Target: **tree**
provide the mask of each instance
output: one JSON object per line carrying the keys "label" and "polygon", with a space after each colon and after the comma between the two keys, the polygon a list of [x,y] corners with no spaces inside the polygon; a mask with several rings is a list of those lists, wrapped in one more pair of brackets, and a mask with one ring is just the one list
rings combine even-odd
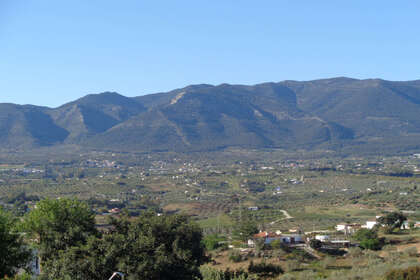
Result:
{"label": "tree", "polygon": [[379,218],[378,221],[379,223],[384,225],[386,226],[386,230],[388,233],[392,233],[395,229],[399,229],[407,219],[407,217],[401,213],[397,212],[393,212]]}
{"label": "tree", "polygon": [[56,259],[61,251],[64,251],[72,247],[85,244],[89,236],[98,234],[95,227],[95,216],[93,212],[86,203],[81,202],[75,199],[46,199],[37,203],[35,209],[30,212],[25,216],[23,225],[24,229],[36,239],[39,246],[39,251],[41,259],[43,265],[46,265],[48,261]]}
{"label": "tree", "polygon": [[243,219],[237,223],[234,230],[234,234],[236,237],[242,241],[246,241],[255,234],[258,233],[258,228],[256,224],[252,219],[251,221],[251,216],[247,218]]}
{"label": "tree", "polygon": [[220,237],[216,234],[212,234],[205,236],[203,240],[203,243],[208,251],[214,250],[222,246],[221,242],[225,240],[224,238]]}
{"label": "tree", "polygon": [[92,235],[84,245],[72,247],[65,251],[60,251],[57,257],[48,267],[46,272],[51,279],[86,279],[97,280],[108,279],[114,271],[122,271],[128,280],[135,279],[194,279],[201,277],[199,268],[207,259],[202,241],[202,233],[199,227],[190,223],[186,217],[177,215],[169,216],[158,216],[154,213],[150,212],[142,215],[134,220],[126,216],[119,219],[112,219],[113,230],[99,238]]}
{"label": "tree", "polygon": [[381,249],[382,248],[384,244],[384,240],[380,238],[378,238],[378,233],[374,230],[365,229],[361,229],[357,231],[353,237],[356,240],[360,242],[360,247],[364,249],[377,250]]}
{"label": "tree", "polygon": [[29,260],[31,253],[27,246],[24,243],[21,235],[16,232],[16,220],[0,208],[0,279],[6,276],[12,276],[16,273],[18,269],[25,267]]}
{"label": "tree", "polygon": [[[108,246],[116,252],[119,256],[118,270],[124,272],[128,275],[127,279],[194,279],[200,276],[199,266],[208,260],[205,254],[205,249],[202,243],[202,231],[197,225],[191,224],[186,216],[179,215],[167,216],[157,216],[154,212],[149,212],[142,215],[132,222],[128,222],[127,218],[113,221],[115,229],[108,241]],[[118,249],[114,244],[121,244]]]}

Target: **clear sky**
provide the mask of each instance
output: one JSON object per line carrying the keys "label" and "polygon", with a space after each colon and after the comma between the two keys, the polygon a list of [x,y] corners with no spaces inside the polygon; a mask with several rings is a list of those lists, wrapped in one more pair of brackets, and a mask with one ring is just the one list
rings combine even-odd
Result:
{"label": "clear sky", "polygon": [[166,0],[0,0],[0,102],[57,106],[90,93],[106,91],[116,91],[127,96],[135,96],[174,89],[191,84],[203,83],[218,84],[222,83],[251,84],[269,81],[304,80],[341,76],[360,78],[381,78],[393,80],[407,80],[420,79],[420,1],[362,0],[339,1],[335,0],[304,1],[260,0]]}

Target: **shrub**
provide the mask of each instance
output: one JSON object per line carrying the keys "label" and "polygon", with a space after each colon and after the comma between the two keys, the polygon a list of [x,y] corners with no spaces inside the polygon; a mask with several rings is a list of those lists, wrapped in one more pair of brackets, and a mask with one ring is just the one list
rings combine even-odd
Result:
{"label": "shrub", "polygon": [[229,260],[233,262],[241,262],[243,260],[242,257],[239,252],[234,250],[235,251],[232,251],[229,255]]}
{"label": "shrub", "polygon": [[249,277],[248,273],[242,270],[235,270],[237,271],[226,269],[228,270],[222,271],[207,266],[203,266],[200,270],[202,277],[203,280],[248,280],[246,279],[252,280]]}
{"label": "shrub", "polygon": [[379,250],[383,247],[384,243],[384,239],[382,238],[378,238],[378,234],[375,230],[363,229],[359,229],[354,236],[354,239],[360,242],[360,247],[364,249],[375,250]]}
{"label": "shrub", "polygon": [[224,239],[220,237],[216,234],[212,234],[204,237],[203,242],[205,246],[208,251],[214,250],[222,246],[223,244],[219,243],[224,240]]}
{"label": "shrub", "polygon": [[272,264],[268,264],[264,262],[258,263],[260,264],[254,264],[251,260],[251,262],[248,268],[248,272],[257,274],[262,277],[273,276],[283,273],[283,271],[281,267],[277,265]]}

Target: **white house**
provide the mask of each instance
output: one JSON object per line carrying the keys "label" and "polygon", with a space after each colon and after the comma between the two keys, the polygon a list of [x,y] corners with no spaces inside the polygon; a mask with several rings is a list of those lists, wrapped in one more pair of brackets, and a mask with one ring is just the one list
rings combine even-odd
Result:
{"label": "white house", "polygon": [[322,242],[326,242],[330,240],[330,236],[328,235],[317,235],[316,234],[315,239],[320,241]]}
{"label": "white house", "polygon": [[337,231],[345,231],[347,224],[337,224],[335,227]]}
{"label": "white house", "polygon": [[343,233],[347,234],[352,234],[354,233],[362,227],[360,224],[339,224],[335,227],[337,231],[345,232]]}
{"label": "white house", "polygon": [[273,241],[278,240],[282,242],[282,243],[289,244],[304,243],[304,235],[300,234],[289,234],[285,235],[278,231],[279,232],[273,233],[275,232],[261,232],[257,234],[254,235],[254,240],[248,240],[248,244],[251,248],[255,245],[255,239],[260,239],[264,238],[264,243],[267,244],[271,244]]}
{"label": "white house", "polygon": [[361,228],[371,229],[376,225],[378,224],[377,221],[366,221],[366,224],[361,226],[363,227]]}

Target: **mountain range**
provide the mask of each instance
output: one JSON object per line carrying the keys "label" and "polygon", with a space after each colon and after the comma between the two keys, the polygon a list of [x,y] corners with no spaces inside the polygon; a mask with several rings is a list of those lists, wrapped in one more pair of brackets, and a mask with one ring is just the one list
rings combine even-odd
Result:
{"label": "mountain range", "polygon": [[88,149],[125,151],[210,151],[233,147],[254,149],[269,148],[310,150],[314,149],[376,151],[392,150],[403,151],[420,149],[420,81],[395,82],[378,79],[361,80],[348,78],[334,78],[310,81],[286,81],[275,83],[264,83],[251,86],[223,84],[215,86],[205,84],[193,85],[167,92],[134,97],[126,97],[114,92],[92,94],[56,108],[52,108],[29,105],[0,104],[0,148],[9,149],[29,150],[39,147],[54,147],[68,144],[79,145]]}

